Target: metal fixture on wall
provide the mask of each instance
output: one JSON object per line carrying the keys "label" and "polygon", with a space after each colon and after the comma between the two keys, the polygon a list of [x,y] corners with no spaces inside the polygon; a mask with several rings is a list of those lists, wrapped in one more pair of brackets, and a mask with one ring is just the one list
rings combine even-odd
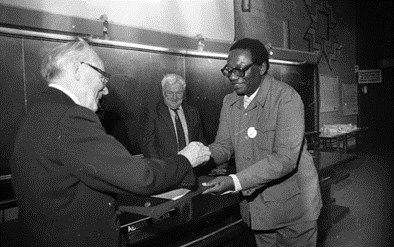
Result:
{"label": "metal fixture on wall", "polygon": [[[202,53],[195,50],[185,49],[170,48],[157,46],[146,45],[128,42],[109,40],[100,39],[93,36],[86,36],[86,37],[92,45],[106,47],[116,47],[125,49],[154,52],[156,53],[173,54],[184,55],[196,57],[212,58],[223,59],[227,59],[228,53],[213,52],[205,51],[202,55]],[[63,41],[71,41],[75,40],[75,36],[43,32],[3,27],[0,26],[0,36],[4,35],[21,37],[34,38],[40,40]]]}
{"label": "metal fixture on wall", "polygon": [[250,4],[251,0],[242,0],[242,12],[250,12],[251,10],[251,6]]}
{"label": "metal fixture on wall", "polygon": [[105,40],[109,40],[108,27],[109,26],[108,17],[106,14],[104,14],[100,16],[99,20],[102,20],[103,22],[103,36]]}
{"label": "metal fixture on wall", "polygon": [[273,54],[272,48],[272,44],[271,43],[267,43],[265,46],[265,47],[267,50],[270,56],[274,55]]}
{"label": "metal fixture on wall", "polygon": [[205,44],[204,43],[205,39],[204,36],[200,33],[201,34],[197,34],[197,36],[196,36],[198,40],[197,50],[200,52],[202,52],[204,49]]}

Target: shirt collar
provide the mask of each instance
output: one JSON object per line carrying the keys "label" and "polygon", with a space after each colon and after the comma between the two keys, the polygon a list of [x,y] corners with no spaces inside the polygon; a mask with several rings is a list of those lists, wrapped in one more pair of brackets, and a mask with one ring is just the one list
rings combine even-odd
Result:
{"label": "shirt collar", "polygon": [[[183,110],[182,107],[182,105],[181,105],[176,109],[179,110]],[[166,105],[169,110],[171,111],[173,109],[171,108]]]}
{"label": "shirt collar", "polygon": [[257,94],[260,88],[261,87],[257,88],[257,90],[249,97],[246,95],[244,95],[244,100],[247,101],[251,102],[255,97]]}
{"label": "shirt collar", "polygon": [[[256,95],[251,95],[248,99],[252,98],[252,99],[256,97],[256,104],[261,104],[259,105],[264,106],[267,95],[272,83],[273,77],[267,74],[263,77],[258,90],[254,93]],[[231,97],[229,100],[229,105],[233,105],[237,102],[239,102],[239,108],[243,107],[244,96],[238,96],[234,91],[231,95]]]}
{"label": "shirt collar", "polygon": [[76,104],[81,105],[80,102],[76,96],[70,91],[62,86],[58,84],[51,83],[50,85],[49,83],[49,87],[52,87],[57,89],[61,91],[71,98]]}

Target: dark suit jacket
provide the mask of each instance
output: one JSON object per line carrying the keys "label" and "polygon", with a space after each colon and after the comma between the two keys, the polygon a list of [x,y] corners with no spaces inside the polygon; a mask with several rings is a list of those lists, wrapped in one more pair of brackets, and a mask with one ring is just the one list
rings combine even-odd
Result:
{"label": "dark suit jacket", "polygon": [[[168,108],[162,100],[152,108],[149,108],[144,123],[141,140],[141,148],[142,152],[145,157],[150,157],[161,158],[176,155],[178,151],[177,148],[177,140],[174,126]],[[189,142],[198,141],[207,144],[204,136],[199,112],[197,108],[184,102],[182,106],[187,124]]]}
{"label": "dark suit jacket", "polygon": [[143,159],[132,157],[126,149],[114,138],[106,133],[95,113],[88,109],[75,104],[69,97],[59,90],[49,87],[37,100],[28,111],[27,115],[17,135],[14,151],[11,161],[13,187],[19,208],[19,218],[26,233],[29,246],[118,246],[119,228],[116,212],[115,194],[125,194],[129,193],[143,195],[162,192],[165,188],[169,188],[183,182],[187,184],[194,184],[195,178],[189,161],[181,155],[163,160]]}

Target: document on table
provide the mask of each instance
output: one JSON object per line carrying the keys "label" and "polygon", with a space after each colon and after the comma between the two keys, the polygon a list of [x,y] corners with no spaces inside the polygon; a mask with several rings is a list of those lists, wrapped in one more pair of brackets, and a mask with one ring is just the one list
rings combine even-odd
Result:
{"label": "document on table", "polygon": [[191,191],[191,190],[184,188],[178,188],[180,189],[175,189],[170,191],[155,195],[152,195],[152,197],[162,198],[165,199],[176,200],[182,197]]}

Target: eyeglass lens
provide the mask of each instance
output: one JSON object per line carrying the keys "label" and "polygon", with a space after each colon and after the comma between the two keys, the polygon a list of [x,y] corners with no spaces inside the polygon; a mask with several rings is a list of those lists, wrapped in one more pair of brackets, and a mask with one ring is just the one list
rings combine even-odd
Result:
{"label": "eyeglass lens", "polygon": [[179,98],[183,97],[183,92],[175,92],[167,91],[165,92],[166,96],[170,97],[174,97],[175,96]]}
{"label": "eyeglass lens", "polygon": [[226,64],[221,70],[222,74],[227,77],[231,77],[229,76],[233,75],[237,78],[246,76],[245,75],[245,72],[251,67],[255,64],[252,64],[254,63],[250,64],[244,68],[243,69],[235,68],[229,69]]}
{"label": "eyeglass lens", "polygon": [[104,83],[107,83],[109,80],[111,76],[110,74],[90,64],[85,62],[81,62],[81,64],[85,64],[89,66],[90,67],[95,70],[102,75]]}

